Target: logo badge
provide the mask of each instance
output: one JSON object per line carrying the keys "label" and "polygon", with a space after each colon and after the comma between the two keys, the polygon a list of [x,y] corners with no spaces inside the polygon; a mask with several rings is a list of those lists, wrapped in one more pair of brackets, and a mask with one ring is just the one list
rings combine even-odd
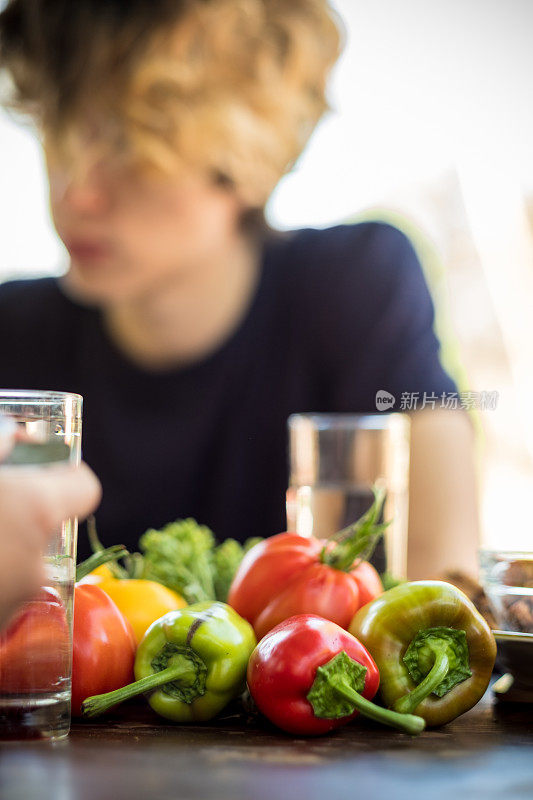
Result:
{"label": "logo badge", "polygon": [[375,397],[375,403],[377,411],[385,411],[391,408],[395,405],[396,400],[394,396],[390,393],[385,390],[378,390]]}

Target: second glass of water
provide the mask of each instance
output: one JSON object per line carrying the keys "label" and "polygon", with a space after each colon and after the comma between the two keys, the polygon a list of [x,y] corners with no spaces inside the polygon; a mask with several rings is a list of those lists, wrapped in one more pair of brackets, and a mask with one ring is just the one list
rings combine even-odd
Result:
{"label": "second glass of water", "polygon": [[409,446],[410,422],[404,414],[380,414],[358,415],[336,414],[294,414],[288,420],[289,442],[290,482],[287,494],[287,530],[294,530],[301,535],[326,538],[356,521],[373,503],[372,485],[376,484],[384,488],[386,495],[382,519],[390,523],[371,560],[379,573],[386,572],[398,579],[406,578],[408,502]]}

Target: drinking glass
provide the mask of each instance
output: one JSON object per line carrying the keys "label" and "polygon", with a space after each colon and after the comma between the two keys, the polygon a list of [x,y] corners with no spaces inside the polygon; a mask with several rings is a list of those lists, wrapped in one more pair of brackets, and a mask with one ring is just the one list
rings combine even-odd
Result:
{"label": "drinking glass", "polygon": [[[0,740],[58,740],[68,735],[70,724],[72,646],[72,617],[77,535],[77,519],[64,521],[49,539],[43,555],[46,579],[37,596],[22,606],[6,629],[0,633]],[[51,463],[65,461],[76,465],[80,463],[82,398],[75,394],[56,392],[0,390],[0,414],[10,417],[17,423],[16,445],[0,465],[0,470],[23,479],[24,475],[47,469]]]}
{"label": "drinking glass", "polygon": [[373,503],[372,485],[376,484],[386,490],[382,521],[391,521],[370,560],[380,573],[387,572],[396,579],[406,578],[408,497],[409,445],[410,422],[406,415],[394,413],[359,415],[337,414],[293,414],[288,419],[290,480],[287,495],[287,530],[294,530],[301,535],[325,538],[355,522]]}

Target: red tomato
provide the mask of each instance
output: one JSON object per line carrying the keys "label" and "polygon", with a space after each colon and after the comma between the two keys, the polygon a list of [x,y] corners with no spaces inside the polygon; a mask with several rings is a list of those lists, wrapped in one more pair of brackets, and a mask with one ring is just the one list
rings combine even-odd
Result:
{"label": "red tomato", "polygon": [[87,697],[115,690],[124,686],[134,680],[133,669],[136,647],[136,640],[131,626],[110,597],[96,585],[84,584],[75,586],[74,605],[73,639],[72,696],[72,712],[74,716],[81,714],[81,704]]}
{"label": "red tomato", "polygon": [[312,613],[336,623],[343,628],[348,628],[359,606],[359,590],[356,582],[349,573],[342,572],[320,563],[312,563],[300,571],[286,587],[285,589],[275,596],[254,621],[254,629],[258,639],[262,638],[268,631],[287,618],[295,615]]}
{"label": "red tomato", "polygon": [[63,688],[69,672],[69,629],[65,607],[58,593],[50,588],[43,588],[35,600],[25,603],[8,628],[0,637],[0,694],[18,694],[52,692]]}
{"label": "red tomato", "polygon": [[[256,544],[245,556],[238,569],[229,592],[228,602],[237,612],[251,623],[259,639],[282,621],[296,614],[316,614],[347,628],[356,612],[360,607],[381,594],[383,589],[378,573],[368,562],[358,561],[346,571],[320,561],[325,542],[312,537],[305,537],[292,533],[281,533]],[[335,543],[326,544],[327,555],[333,554]]]}
{"label": "red tomato", "polygon": [[373,565],[366,561],[361,561],[349,572],[357,584],[359,591],[359,608],[365,605],[383,593],[383,585],[380,577]]}
{"label": "red tomato", "polygon": [[255,545],[244,557],[231,585],[228,601],[241,614],[252,624],[274,596],[281,592],[302,570],[316,562],[323,546],[317,539],[300,536],[294,533],[283,533],[271,537]]}

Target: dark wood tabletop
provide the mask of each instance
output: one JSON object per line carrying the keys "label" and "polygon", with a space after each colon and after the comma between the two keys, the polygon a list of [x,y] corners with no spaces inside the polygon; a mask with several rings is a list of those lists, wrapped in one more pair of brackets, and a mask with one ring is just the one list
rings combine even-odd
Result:
{"label": "dark wood tabletop", "polygon": [[373,798],[441,800],[531,800],[533,796],[533,705],[496,702],[489,691],[476,707],[449,725],[412,737],[360,719],[329,736],[312,739],[296,738],[280,733],[256,715],[240,713],[236,707],[215,723],[187,727],[168,723],[155,716],[143,701],[119,709],[101,721],[74,722],[69,739],[53,745],[44,743],[7,744],[0,747],[0,800],[136,800],[143,797],[152,800],[241,800],[275,800],[282,798],[313,800],[365,800]]}

